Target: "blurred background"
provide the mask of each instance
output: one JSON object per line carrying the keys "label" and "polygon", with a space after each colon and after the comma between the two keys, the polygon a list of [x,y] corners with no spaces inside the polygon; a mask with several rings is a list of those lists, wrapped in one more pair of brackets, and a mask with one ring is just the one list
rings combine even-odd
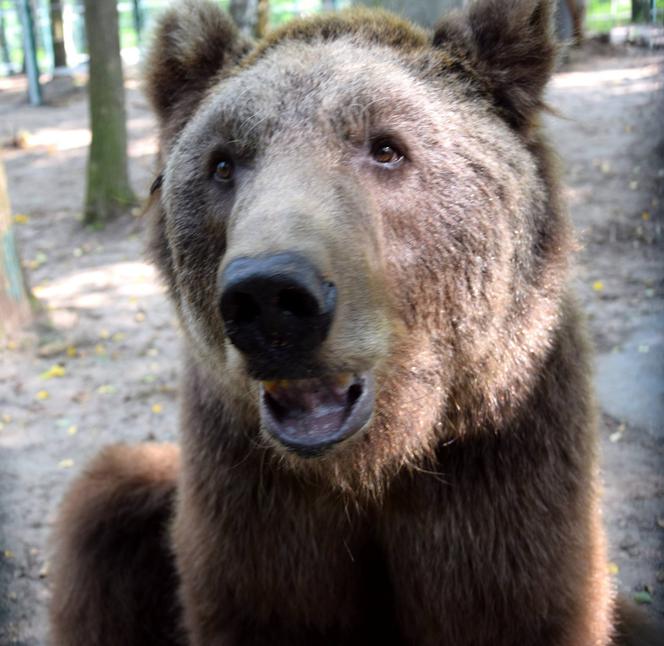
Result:
{"label": "blurred background", "polygon": [[[141,63],[154,21],[167,0],[0,0],[0,644],[48,645],[47,614],[50,563],[49,535],[62,491],[90,457],[107,443],[176,439],[179,327],[156,274],[144,257],[144,203],[158,171],[155,121],[141,90]],[[664,0],[558,0],[556,30],[564,49],[545,98],[552,109],[543,123],[560,156],[563,187],[580,243],[572,280],[585,310],[596,351],[595,376],[598,398],[606,522],[609,534],[608,570],[620,589],[654,617],[664,617],[664,157]],[[293,18],[363,4],[391,9],[429,28],[446,12],[468,4],[462,0],[366,0],[219,0],[245,33],[257,38]]]}
{"label": "blurred background", "polygon": [[[25,28],[33,30],[32,44],[40,71],[51,74],[55,68],[75,67],[87,61],[83,0],[0,0],[0,77],[25,72]],[[271,0],[267,2],[256,0],[237,1],[221,0],[220,4],[231,11],[235,17],[252,31],[278,26],[292,18],[322,11],[341,9],[353,4],[380,6],[402,14],[430,27],[447,9],[464,6],[464,0],[434,0],[424,1],[394,0],[355,2],[351,0]],[[578,0],[560,2],[559,19],[566,24],[563,36],[570,37],[572,18],[570,8],[575,7],[582,14],[583,29],[587,34],[610,33],[613,28],[631,25],[635,23],[664,25],[664,0]],[[136,61],[140,55],[140,49],[155,17],[168,4],[168,0],[132,0],[117,3],[121,47],[125,60]]]}

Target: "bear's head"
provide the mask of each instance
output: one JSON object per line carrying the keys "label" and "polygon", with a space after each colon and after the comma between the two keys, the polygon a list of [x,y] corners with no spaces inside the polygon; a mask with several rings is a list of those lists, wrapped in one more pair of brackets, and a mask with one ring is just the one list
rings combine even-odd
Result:
{"label": "bear's head", "polygon": [[259,434],[294,468],[346,473],[380,474],[426,456],[444,439],[502,423],[527,395],[539,365],[548,353],[559,314],[569,235],[550,160],[537,125],[545,85],[555,59],[550,0],[479,0],[467,12],[449,17],[431,35],[386,13],[357,10],[292,22],[256,45],[243,38],[218,6],[203,0],[183,3],[161,18],[148,61],[147,91],[159,118],[162,172],[153,197],[151,249],[175,303],[191,352],[236,419]]}

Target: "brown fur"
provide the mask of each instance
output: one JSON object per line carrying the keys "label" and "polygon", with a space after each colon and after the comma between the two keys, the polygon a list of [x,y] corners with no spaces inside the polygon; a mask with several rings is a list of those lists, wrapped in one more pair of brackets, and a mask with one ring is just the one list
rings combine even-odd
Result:
{"label": "brown fur", "polygon": [[[182,457],[171,536],[187,643],[197,646],[399,645],[490,646],[608,646],[613,636],[613,596],[605,569],[604,536],[599,520],[593,404],[583,326],[565,286],[571,237],[551,154],[538,125],[543,89],[552,69],[555,50],[547,0],[481,0],[466,13],[441,22],[433,37],[388,14],[359,11],[293,22],[253,49],[210,2],[187,2],[163,16],[147,67],[147,92],[159,116],[164,172],[153,198],[151,252],[165,279],[185,332],[185,372],[182,384]],[[374,416],[363,432],[315,459],[304,460],[273,442],[259,425],[257,385],[242,356],[226,338],[219,308],[219,276],[233,259],[287,250],[303,255],[337,286],[339,298],[330,334],[307,369],[320,374],[372,371],[378,384]],[[147,623],[167,636],[175,594],[169,551],[160,532],[175,495],[174,462],[166,479],[155,476],[137,448],[136,476],[125,459],[126,446],[101,456],[66,499],[59,534],[61,568],[56,579],[53,617],[59,644],[155,644],[130,632]],[[159,510],[154,534],[140,533],[164,568],[138,563],[141,553],[112,531],[118,517],[139,526]],[[408,161],[390,172],[371,163],[370,144],[385,135],[397,141]],[[221,150],[237,161],[236,183],[221,188],[209,178]],[[146,584],[163,600],[150,612],[133,601]],[[85,590],[91,580],[108,582],[108,597]],[[121,590],[111,572],[119,567],[129,588]],[[91,542],[88,527],[110,531]]]}
{"label": "brown fur", "polygon": [[52,576],[54,591],[51,607],[52,635],[55,644],[62,646],[142,645],[157,644],[164,646],[180,644],[179,612],[173,591],[177,584],[167,532],[173,510],[176,474],[179,467],[179,451],[175,446],[146,444],[133,447],[118,445],[103,450],[75,483],[61,508],[56,533],[58,541]]}

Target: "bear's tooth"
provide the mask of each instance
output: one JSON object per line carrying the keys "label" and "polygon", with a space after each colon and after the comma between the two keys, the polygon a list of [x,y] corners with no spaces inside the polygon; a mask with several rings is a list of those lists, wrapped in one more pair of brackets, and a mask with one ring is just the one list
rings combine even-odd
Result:
{"label": "bear's tooth", "polygon": [[263,380],[262,385],[265,391],[271,394],[278,388],[278,382],[275,380],[271,380],[269,381],[264,381]]}
{"label": "bear's tooth", "polygon": [[335,385],[339,388],[345,389],[349,387],[353,380],[353,373],[339,373],[335,378]]}

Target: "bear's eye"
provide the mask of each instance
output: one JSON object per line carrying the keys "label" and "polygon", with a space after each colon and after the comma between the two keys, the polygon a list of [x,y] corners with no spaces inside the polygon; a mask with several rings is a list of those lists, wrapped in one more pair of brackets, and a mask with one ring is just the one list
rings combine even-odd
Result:
{"label": "bear's eye", "polygon": [[404,159],[404,155],[396,145],[389,141],[382,140],[375,143],[372,147],[371,154],[374,161],[382,165],[396,166]]}
{"label": "bear's eye", "polygon": [[229,158],[225,158],[218,161],[215,167],[214,175],[214,179],[220,182],[226,182],[230,181],[233,177],[235,168],[233,161]]}

